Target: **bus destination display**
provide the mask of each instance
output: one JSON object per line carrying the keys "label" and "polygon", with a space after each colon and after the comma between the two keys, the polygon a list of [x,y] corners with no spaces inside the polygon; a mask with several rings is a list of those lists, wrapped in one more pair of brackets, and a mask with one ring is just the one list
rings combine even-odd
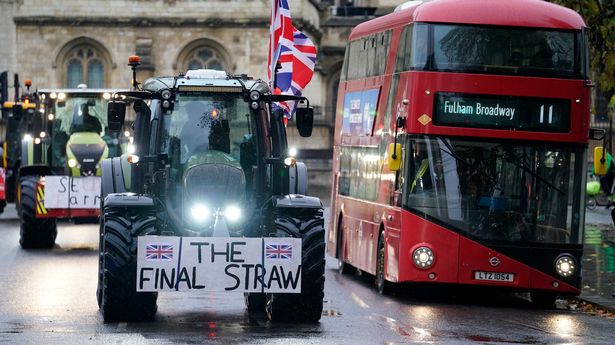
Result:
{"label": "bus destination display", "polygon": [[434,120],[434,125],[516,130],[548,132],[568,132],[570,128],[570,105],[568,100],[505,96],[473,95],[454,93],[436,93],[435,99]]}

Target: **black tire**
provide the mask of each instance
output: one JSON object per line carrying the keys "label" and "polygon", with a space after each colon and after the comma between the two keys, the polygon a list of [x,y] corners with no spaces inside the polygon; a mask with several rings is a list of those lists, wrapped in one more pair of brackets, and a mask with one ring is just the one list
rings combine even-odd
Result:
{"label": "black tire", "polygon": [[530,296],[532,303],[536,308],[545,309],[555,309],[555,302],[557,298],[557,294],[555,292],[543,291],[530,291]]}
{"label": "black tire", "polygon": [[54,246],[57,235],[57,229],[56,220],[52,218],[36,218],[36,186],[39,176],[25,176],[20,179],[20,204],[18,209],[18,213],[20,218],[20,244],[23,249],[30,249],[39,248],[48,249]]}
{"label": "black tire", "polygon": [[386,281],[384,272],[385,256],[384,235],[384,231],[381,231],[379,236],[377,256],[377,262],[375,280],[375,285],[376,289],[380,294],[387,295],[392,292],[392,285],[390,282]]}
{"label": "black tire", "polygon": [[244,293],[244,300],[247,310],[252,313],[265,313],[266,298],[266,294],[262,293]]}
{"label": "black tire", "polygon": [[338,233],[337,248],[337,268],[339,273],[343,275],[351,273],[352,268],[350,264],[346,263],[343,259],[343,227],[342,218],[340,218],[337,229]]}
{"label": "black tire", "polygon": [[325,249],[323,209],[290,210],[277,210],[275,216],[276,237],[293,237],[302,239],[302,251],[301,294],[289,294],[279,293],[267,294],[266,312],[269,319],[273,321],[290,322],[318,322],[321,317],[323,308],[325,272]]}
{"label": "black tire", "polygon": [[122,207],[104,207],[102,218],[102,231],[99,267],[103,271],[99,273],[98,287],[101,311],[105,322],[132,321],[150,321],[154,319],[157,308],[157,292],[136,292],[137,237],[155,233],[155,213],[151,210],[140,208],[133,209]]}

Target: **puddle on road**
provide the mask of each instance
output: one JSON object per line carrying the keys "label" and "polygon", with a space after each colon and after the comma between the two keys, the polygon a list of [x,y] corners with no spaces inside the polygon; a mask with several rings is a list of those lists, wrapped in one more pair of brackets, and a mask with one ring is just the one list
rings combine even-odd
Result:
{"label": "puddle on road", "polygon": [[599,294],[607,298],[612,298],[615,291],[615,229],[609,225],[588,225],[586,228],[585,239],[583,265],[583,270],[584,290]]}
{"label": "puddle on road", "polygon": [[483,336],[479,335],[469,335],[471,336],[467,336],[467,339],[475,342],[479,342],[483,343],[486,342],[493,343],[524,344],[537,344],[540,342],[531,340],[529,341],[525,341],[517,339],[511,340],[507,340],[499,338]]}
{"label": "puddle on road", "polygon": [[331,316],[338,317],[342,315],[339,311],[335,310],[323,310],[322,315],[325,316]]}

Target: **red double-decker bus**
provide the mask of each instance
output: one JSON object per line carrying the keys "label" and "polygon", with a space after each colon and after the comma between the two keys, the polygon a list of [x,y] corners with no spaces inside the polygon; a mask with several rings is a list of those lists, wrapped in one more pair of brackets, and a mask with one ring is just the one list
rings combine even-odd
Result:
{"label": "red double-decker bus", "polygon": [[376,288],[382,292],[396,282],[428,282],[496,286],[518,291],[529,291],[535,304],[552,306],[557,296],[580,294],[587,150],[589,126],[590,83],[587,77],[587,47],[584,21],[575,11],[539,0],[488,1],[484,0],[409,1],[391,14],[358,25],[350,34],[339,90],[335,133],[331,224],[328,239],[328,254],[337,257],[342,273],[352,266],[376,276]]}

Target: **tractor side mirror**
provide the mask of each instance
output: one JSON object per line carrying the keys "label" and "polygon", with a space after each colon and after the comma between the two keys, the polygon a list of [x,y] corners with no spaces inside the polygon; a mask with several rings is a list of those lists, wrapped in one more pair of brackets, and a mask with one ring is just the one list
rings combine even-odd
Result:
{"label": "tractor side mirror", "polygon": [[107,116],[108,122],[108,127],[110,131],[116,132],[120,131],[123,125],[125,117],[126,109],[126,102],[121,101],[108,102],[108,112]]}
{"label": "tractor side mirror", "polygon": [[302,107],[299,105],[296,110],[296,121],[297,129],[301,137],[310,137],[312,133],[313,126],[314,112],[312,107]]}

